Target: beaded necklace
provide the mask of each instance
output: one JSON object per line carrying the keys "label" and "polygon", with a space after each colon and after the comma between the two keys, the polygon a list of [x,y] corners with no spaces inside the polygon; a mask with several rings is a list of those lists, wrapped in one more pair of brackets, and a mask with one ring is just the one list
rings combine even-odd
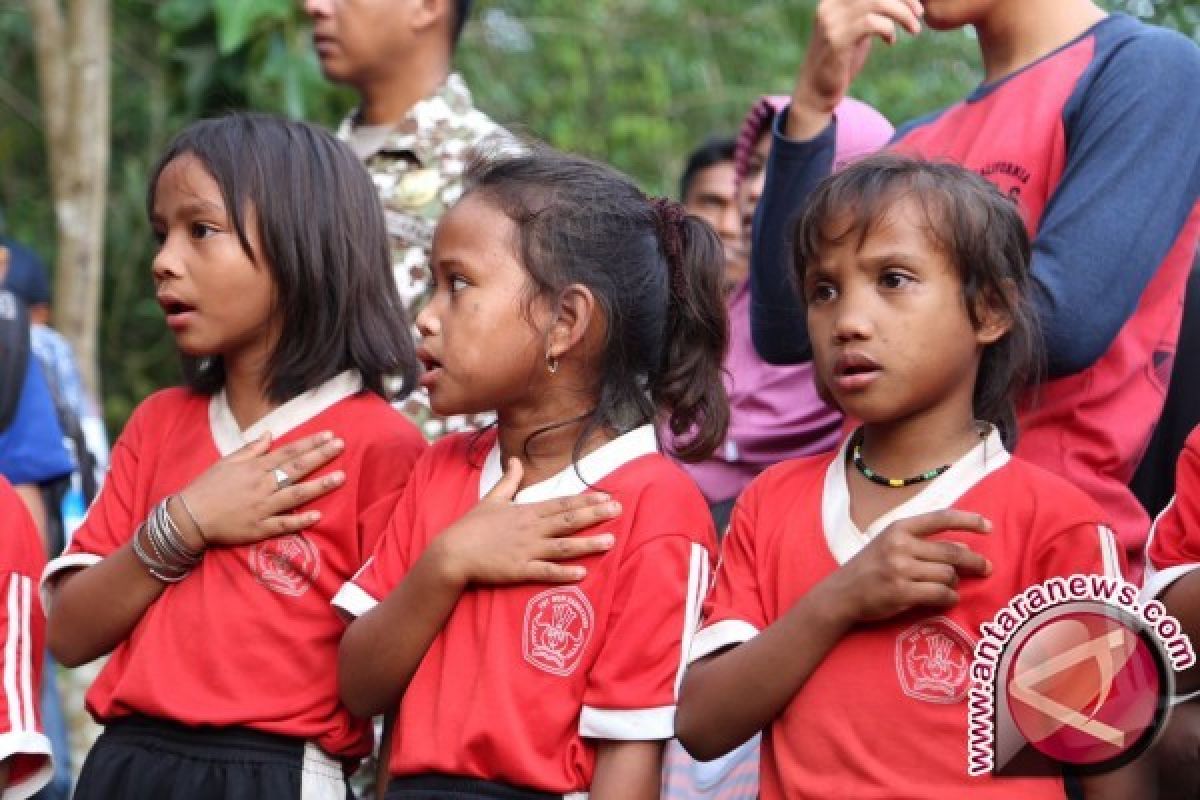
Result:
{"label": "beaded necklace", "polygon": [[[912,477],[900,479],[896,478],[889,478],[878,473],[865,464],[861,454],[862,432],[861,427],[854,435],[854,439],[851,460],[856,469],[866,478],[876,484],[890,488],[903,488],[932,480],[940,476],[950,468],[953,464],[945,464]],[[986,426],[980,431],[981,438],[987,435],[990,428]]]}

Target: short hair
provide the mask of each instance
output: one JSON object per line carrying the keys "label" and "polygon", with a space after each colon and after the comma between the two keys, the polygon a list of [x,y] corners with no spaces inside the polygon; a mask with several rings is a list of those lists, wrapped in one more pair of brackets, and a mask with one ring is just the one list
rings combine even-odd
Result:
{"label": "short hair", "polygon": [[867,157],[828,177],[818,186],[793,231],[794,263],[797,286],[802,288],[807,265],[815,260],[824,247],[856,236],[860,244],[900,200],[913,200],[924,215],[926,236],[954,265],[963,287],[963,298],[972,326],[980,326],[980,311],[987,305],[1000,310],[1012,321],[1008,333],[984,349],[973,395],[974,416],[997,425],[1008,448],[1014,446],[1018,437],[1015,408],[1018,393],[1037,382],[1043,371],[1042,342],[1032,301],[1033,285],[1030,274],[1031,244],[1017,205],[983,177],[961,166],[888,152]]}
{"label": "short hair", "polygon": [[[366,389],[386,398],[410,391],[418,371],[413,339],[393,277],[389,242],[381,204],[369,174],[348,147],[317,126],[266,114],[238,113],[194,123],[174,137],[148,179],[147,210],[152,214],[159,177],[170,163],[186,154],[198,159],[219,187],[226,210],[244,252],[267,267],[275,284],[277,308],[282,318],[280,338],[267,363],[267,392],[274,402],[284,402],[327,381],[344,370],[357,369]],[[186,383],[195,391],[211,395],[225,384],[222,359],[183,357]],[[247,234],[247,215],[253,211],[262,253],[253,252]]]}
{"label": "short hair", "polygon": [[688,156],[680,181],[680,192],[679,197],[681,202],[686,202],[692,184],[697,174],[703,170],[722,163],[735,161],[736,141],[733,137],[713,135],[708,138]]}
{"label": "short hair", "polygon": [[724,439],[730,413],[720,368],[727,343],[727,316],[722,290],[724,259],[722,244],[708,224],[667,200],[650,201],[631,179],[611,167],[539,145],[524,153],[475,163],[467,174],[467,195],[477,194],[514,223],[518,258],[530,276],[530,299],[555,296],[574,283],[591,290],[606,322],[606,339],[598,370],[595,408],[587,415],[575,452],[594,430],[609,429],[623,433],[638,425],[661,422],[677,435],[675,453],[686,462],[706,459]]}
{"label": "short hair", "polygon": [[453,16],[451,20],[451,43],[452,49],[456,48],[461,38],[463,31],[470,16],[472,7],[472,0],[453,0]]}

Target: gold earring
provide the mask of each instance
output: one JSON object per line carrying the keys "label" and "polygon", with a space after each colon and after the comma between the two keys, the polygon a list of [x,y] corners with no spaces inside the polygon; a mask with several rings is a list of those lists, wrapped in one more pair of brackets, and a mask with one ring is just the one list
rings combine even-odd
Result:
{"label": "gold earring", "polygon": [[553,357],[547,352],[546,359],[546,364],[548,371],[552,374],[557,373],[559,366],[559,361],[557,357]]}

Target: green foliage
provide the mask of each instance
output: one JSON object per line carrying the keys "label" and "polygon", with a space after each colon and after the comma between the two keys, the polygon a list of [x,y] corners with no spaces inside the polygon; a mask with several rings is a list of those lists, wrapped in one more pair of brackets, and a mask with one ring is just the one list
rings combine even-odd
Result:
{"label": "green foliage", "polygon": [[[671,193],[687,151],[712,132],[734,133],[745,111],[761,92],[787,93],[807,42],[815,0],[590,0],[571,4],[557,0],[479,0],[457,59],[481,107],[509,126],[561,147],[599,157],[634,175],[650,192]],[[106,413],[117,429],[142,396],[178,379],[174,349],[153,298],[149,267],[154,250],[144,211],[146,175],[168,138],[193,119],[235,108],[257,108],[333,126],[353,105],[353,95],[324,82],[309,40],[309,27],[295,0],[113,0],[114,18],[112,153],[104,298],[100,344]],[[20,0],[0,0],[0,198],[12,233],[53,261],[53,211],[45,165],[28,17]],[[931,111],[960,97],[981,79],[975,42],[967,31],[906,37],[892,48],[878,46],[852,92],[898,122]],[[1139,14],[1200,39],[1200,9],[1194,0],[1111,0],[1106,7]]]}

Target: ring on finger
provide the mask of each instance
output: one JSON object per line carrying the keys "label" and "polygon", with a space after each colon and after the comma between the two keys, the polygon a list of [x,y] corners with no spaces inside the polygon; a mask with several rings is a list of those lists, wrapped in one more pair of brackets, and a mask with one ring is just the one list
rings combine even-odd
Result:
{"label": "ring on finger", "polygon": [[276,467],[272,472],[276,485],[277,491],[285,488],[291,484],[291,479],[287,472],[281,468]]}

